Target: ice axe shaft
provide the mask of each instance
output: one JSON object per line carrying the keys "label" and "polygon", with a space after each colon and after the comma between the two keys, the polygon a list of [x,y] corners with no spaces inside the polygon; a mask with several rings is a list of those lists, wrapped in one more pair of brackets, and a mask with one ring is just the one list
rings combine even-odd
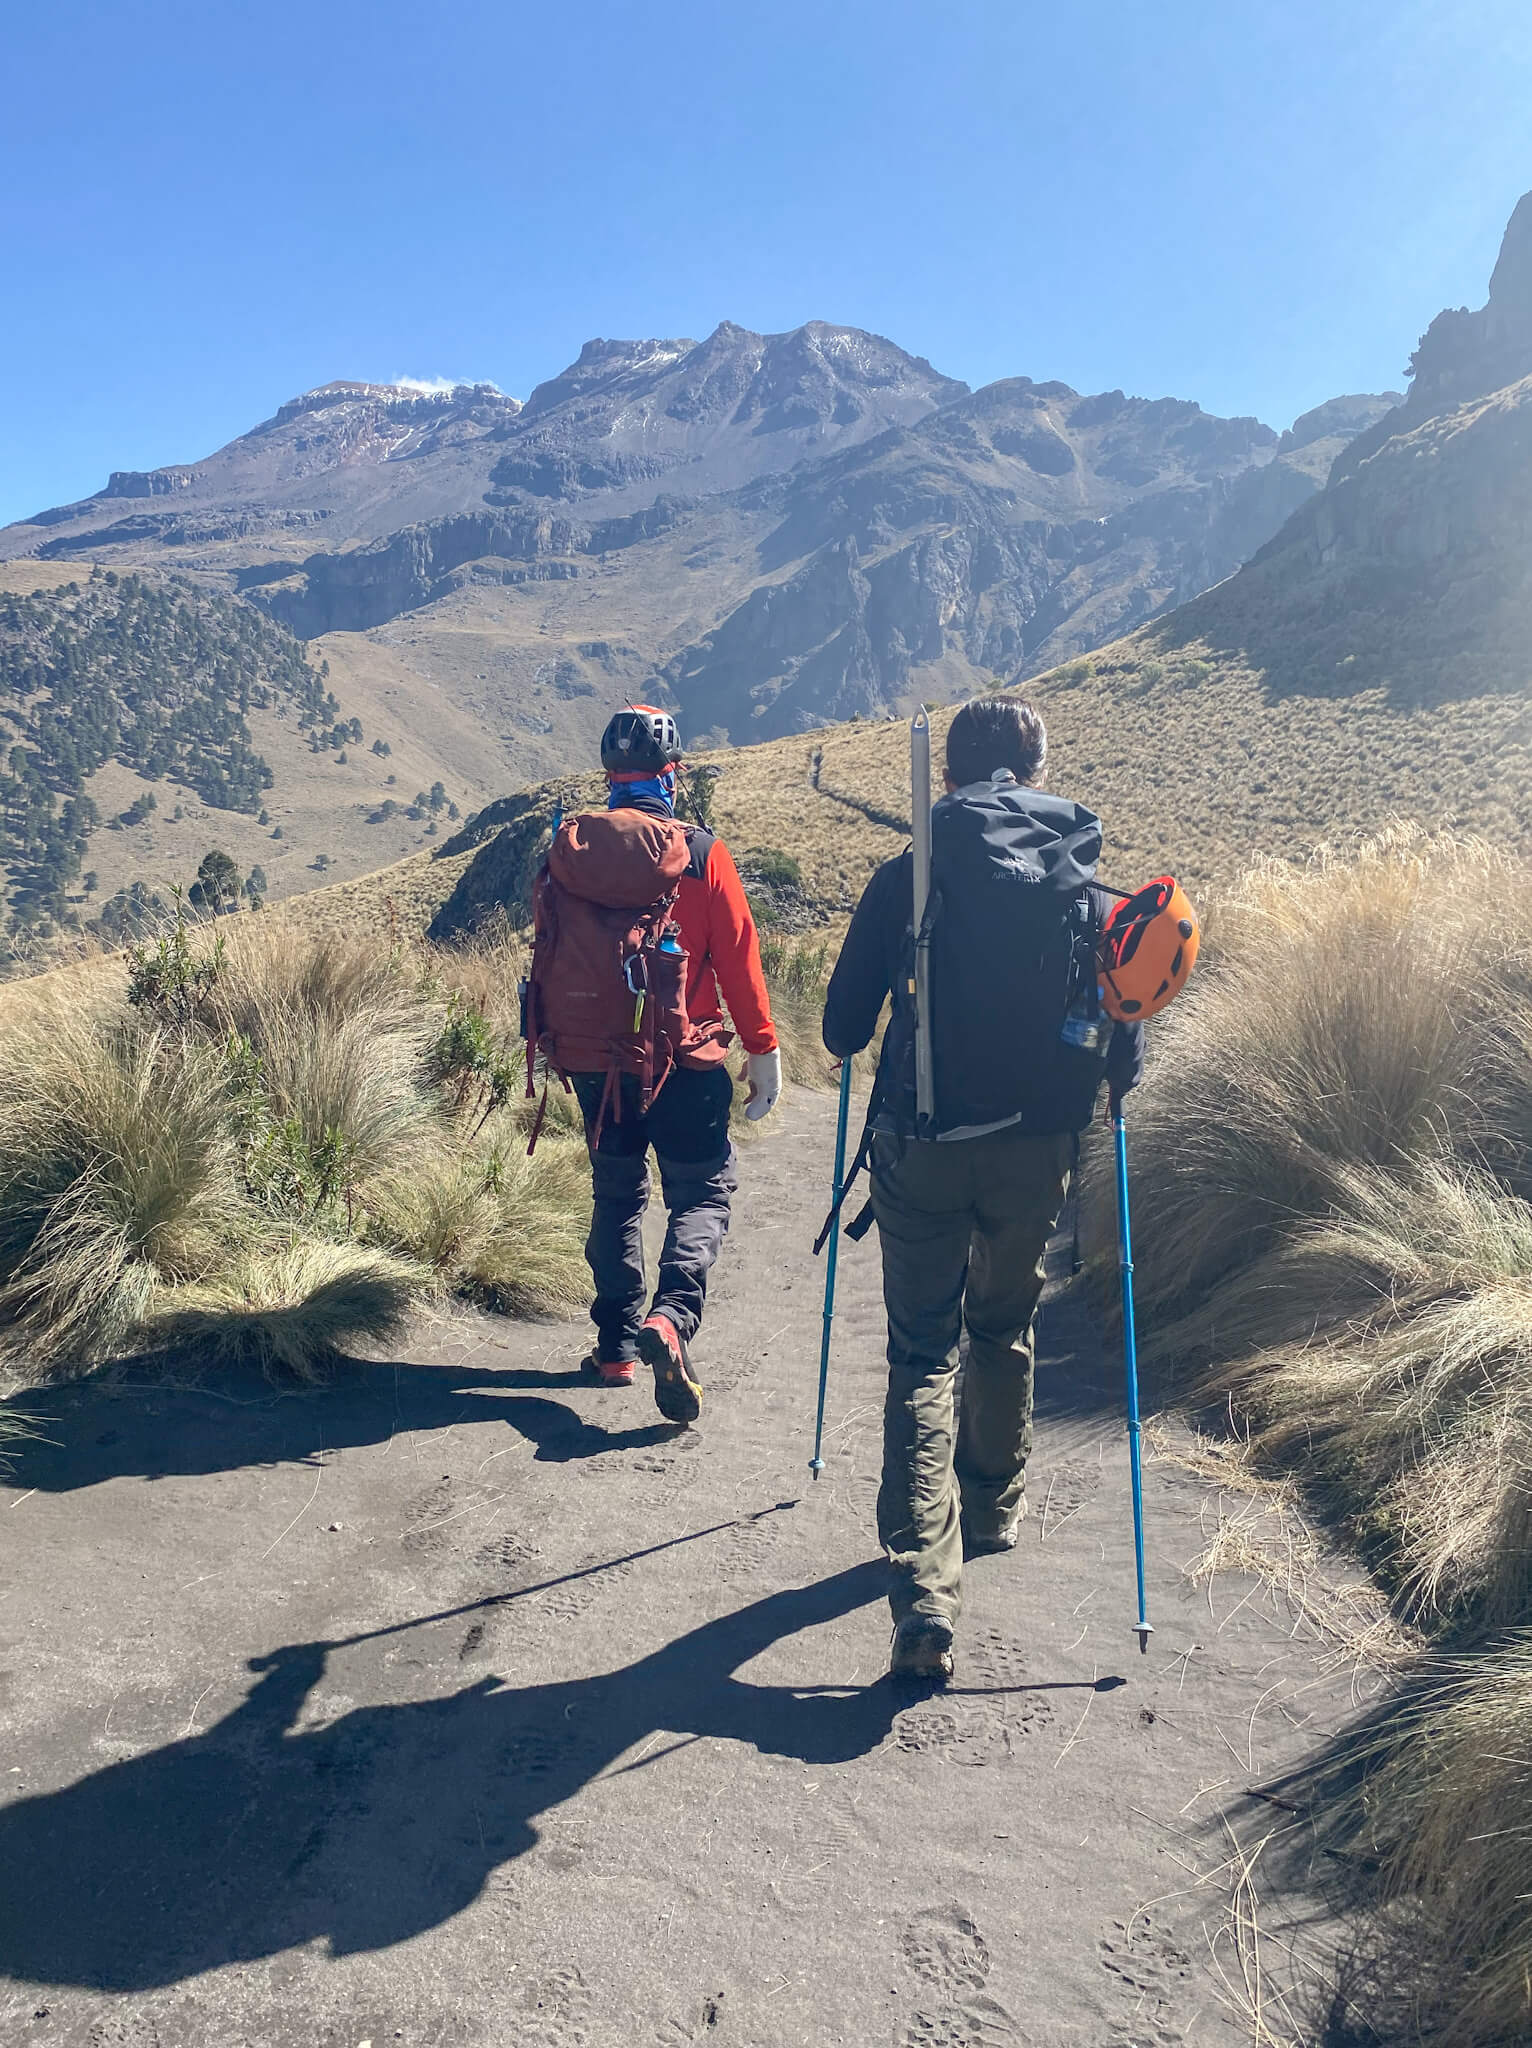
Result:
{"label": "ice axe shaft", "polygon": [[1149,1635],[1153,1632],[1146,1609],[1141,1462],[1141,1445],[1133,1288],[1133,1265],[1127,1165],[1125,1119],[1119,1107],[1112,1117],[1115,1140],[1119,1249],[1126,1388],[1127,1422],[1129,1442],[1138,1620],[1135,1625],[1141,1653],[1147,1653]]}
{"label": "ice axe shaft", "polygon": [[931,815],[930,722],[923,704],[911,720],[910,732],[913,895],[913,982],[910,992],[913,1006],[917,1137],[929,1138],[934,1110],[934,1076],[931,1039],[930,934],[927,923],[932,868]]}
{"label": "ice axe shaft", "polygon": [[849,1058],[842,1061],[839,1094],[830,1226],[828,1239],[820,1366],[814,1452],[810,1467],[816,1482],[823,1469],[822,1446],[834,1307],[841,1205],[844,1193],[845,1162],[852,1073],[852,1063]]}

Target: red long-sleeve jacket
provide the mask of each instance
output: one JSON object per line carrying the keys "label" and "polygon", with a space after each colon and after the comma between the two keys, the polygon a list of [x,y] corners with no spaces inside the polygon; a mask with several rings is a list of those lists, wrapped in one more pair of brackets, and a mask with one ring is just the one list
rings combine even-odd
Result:
{"label": "red long-sleeve jacket", "polygon": [[700,830],[693,834],[691,863],[678,886],[674,915],[688,956],[687,1013],[695,1023],[721,1016],[720,988],[734,1026],[747,1053],[765,1053],[777,1045],[761,963],[757,931],[736,866],[722,841]]}

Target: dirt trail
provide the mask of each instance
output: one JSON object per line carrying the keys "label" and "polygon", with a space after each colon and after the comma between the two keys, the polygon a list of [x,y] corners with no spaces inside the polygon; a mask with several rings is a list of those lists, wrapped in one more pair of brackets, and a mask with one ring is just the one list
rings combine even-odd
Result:
{"label": "dirt trail", "polygon": [[782,1128],[754,1146],[698,1359],[708,1393],[702,1429],[679,1438],[658,1422],[646,1391],[602,1393],[576,1381],[582,1326],[458,1325],[408,1359],[360,1368],[318,1395],[219,1380],[203,1390],[55,1391],[39,1401],[58,1446],[34,1445],[1,1495],[0,2040],[65,2048],[677,2048],[677,2044],[875,2048],[1171,2048],[1251,2039],[1222,1989],[1209,1940],[1233,1979],[1220,1884],[1196,1882],[1227,1853],[1218,1813],[1344,1717],[1349,1688],[1244,1579],[1193,1593],[1182,1569],[1205,1543],[1206,1486],[1161,1460],[1146,1470],[1152,1652],[1134,1643],[1127,1471],[1117,1374],[1070,1295],[1047,1307],[1031,1514],[1019,1552],[970,1567],[955,1691],[922,1698],[884,1680],[888,1630],[873,1536],[882,1346],[875,1237],[844,1250],[824,1479],[808,1479],[823,1267],[807,1256],[827,1176],[834,1103],[795,1093]]}

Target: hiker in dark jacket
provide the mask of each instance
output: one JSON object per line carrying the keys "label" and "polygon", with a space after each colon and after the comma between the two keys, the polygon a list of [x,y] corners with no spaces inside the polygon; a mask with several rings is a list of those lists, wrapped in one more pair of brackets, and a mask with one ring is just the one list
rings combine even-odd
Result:
{"label": "hiker in dark jacket", "polygon": [[[683,864],[674,883],[653,885],[653,896],[674,887],[665,927],[685,953],[685,1041],[646,1105],[640,1076],[596,1063],[607,1050],[601,1042],[543,1035],[542,1050],[570,1080],[582,1110],[592,1154],[593,1214],[585,1252],[596,1292],[590,1313],[598,1335],[581,1371],[606,1386],[631,1385],[640,1356],[654,1369],[656,1402],[668,1420],[688,1423],[700,1413],[701,1389],[688,1351],[703,1314],[707,1278],[721,1248],[737,1183],[729,1123],[735,1084],[724,1056],[732,1037],[723,1015],[723,1001],[745,1049],[749,1090],[745,1113],[752,1121],[769,1113],[781,1091],[781,1066],[753,918],[735,865],[722,841],[706,830],[673,822],[679,738],[671,715],[642,704],[617,712],[602,735],[602,760],[609,782],[608,810],[633,827],[635,815],[662,823],[661,833],[620,833],[628,842],[650,841],[663,852],[684,834]],[[642,1219],[649,1197],[649,1150],[655,1154],[668,1220],[655,1289],[646,1314]],[[534,899],[540,936],[534,957],[552,984],[557,914],[542,877]],[[619,911],[613,928],[625,926],[631,912]],[[643,890],[620,901],[643,903]]]}
{"label": "hiker in dark jacket", "polygon": [[[916,1137],[911,963],[914,868],[909,850],[878,868],[860,899],[830,983],[822,1027],[827,1049],[845,1059],[871,1042],[885,999],[894,998],[873,1098],[872,1201],[882,1248],[889,1370],[877,1528],[893,1568],[894,1673],[942,1680],[950,1676],[965,1546],[969,1555],[1013,1549],[1025,1507],[1025,1469],[1032,1438],[1034,1315],[1043,1286],[1045,1252],[1068,1192],[1080,1131],[1091,1119],[1102,1080],[1114,1105],[1141,1078],[1143,1027],[1114,1024],[1099,1010],[1094,946],[1111,897],[1092,882],[1101,845],[1100,823],[1088,809],[1041,791],[1046,739],[1040,716],[1021,700],[993,697],[964,705],[948,729],[945,797],[932,808],[931,1029],[935,1102],[932,1132]],[[954,1390],[964,1323],[969,1341],[956,1426]]]}

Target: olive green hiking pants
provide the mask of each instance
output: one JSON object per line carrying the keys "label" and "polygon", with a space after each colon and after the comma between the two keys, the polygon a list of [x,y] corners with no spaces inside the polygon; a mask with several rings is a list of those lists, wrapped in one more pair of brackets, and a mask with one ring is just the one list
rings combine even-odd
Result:
{"label": "olive green hiking pants", "polygon": [[[971,1139],[905,1145],[880,1135],[874,1144],[872,1194],[881,1243],[888,1331],[883,1473],[878,1502],[878,1535],[894,1570],[890,1601],[895,1621],[915,1613],[955,1623],[960,1608],[964,1520],[975,1538],[996,1536],[1011,1525],[1024,1499],[1025,1468],[1032,1442],[1034,1313],[1043,1287],[1045,1250],[1067,1196],[1075,1143],[1069,1134],[1039,1136],[1003,1131]],[[958,1415],[955,1396],[960,1338],[965,1321],[969,1340]]]}

